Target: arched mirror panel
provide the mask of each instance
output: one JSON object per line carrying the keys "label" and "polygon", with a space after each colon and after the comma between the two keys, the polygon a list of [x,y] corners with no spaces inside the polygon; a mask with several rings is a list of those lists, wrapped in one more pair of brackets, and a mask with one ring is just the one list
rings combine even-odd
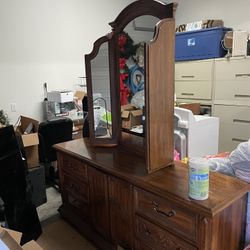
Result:
{"label": "arched mirror panel", "polygon": [[93,51],[89,54],[85,56],[87,77],[88,97],[88,102],[89,110],[88,115],[90,131],[90,142],[96,145],[109,144],[116,144],[114,135],[117,129],[113,126],[114,122],[113,121],[114,117],[111,114],[115,111],[112,109],[112,87],[111,74],[112,72],[110,62],[110,39],[106,36],[97,40],[94,45]]}
{"label": "arched mirror panel", "polygon": [[85,56],[87,78],[90,132],[90,141],[92,145],[107,146],[119,145],[129,153],[135,153],[143,157],[150,173],[173,163],[173,120],[174,52],[174,20],[172,19],[176,5],[163,3],[153,0],[137,0],[124,9],[111,24],[112,30],[110,34],[97,40],[91,53]]}

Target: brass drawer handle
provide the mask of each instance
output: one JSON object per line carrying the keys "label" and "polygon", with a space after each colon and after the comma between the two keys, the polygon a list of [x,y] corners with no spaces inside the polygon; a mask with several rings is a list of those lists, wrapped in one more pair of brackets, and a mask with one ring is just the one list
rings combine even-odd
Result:
{"label": "brass drawer handle", "polygon": [[237,98],[250,98],[250,95],[249,95],[235,94],[234,97]]}
{"label": "brass drawer handle", "polygon": [[196,76],[192,75],[183,75],[180,77],[185,78],[194,78]]}
{"label": "brass drawer handle", "polygon": [[186,96],[194,96],[194,93],[181,93],[181,95]]}
{"label": "brass drawer handle", "polygon": [[247,140],[236,138],[232,138],[232,141],[241,142],[245,142],[249,140]]}
{"label": "brass drawer handle", "polygon": [[78,171],[80,169],[76,166],[72,166],[71,169],[72,167],[72,171]]}
{"label": "brass drawer handle", "polygon": [[80,191],[80,187],[73,184],[71,184],[69,185],[70,189],[71,189],[77,192]]}
{"label": "brass drawer handle", "polygon": [[233,118],[233,122],[236,123],[250,123],[250,121],[248,120],[234,119]]}
{"label": "brass drawer handle", "polygon": [[173,210],[172,210],[167,213],[158,209],[159,208],[155,207],[153,208],[155,212],[161,215],[170,218],[168,217],[172,217],[176,215],[176,212]]}
{"label": "brass drawer handle", "polygon": [[147,227],[145,224],[143,224],[144,232],[146,236],[148,236],[152,233],[151,232]]}
{"label": "brass drawer handle", "polygon": [[243,74],[245,73],[241,74],[235,74],[235,77],[250,77],[250,74],[247,73]]}

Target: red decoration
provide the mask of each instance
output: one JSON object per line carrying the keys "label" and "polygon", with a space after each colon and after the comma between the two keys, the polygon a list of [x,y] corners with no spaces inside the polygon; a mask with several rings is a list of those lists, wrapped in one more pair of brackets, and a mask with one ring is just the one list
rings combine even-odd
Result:
{"label": "red decoration", "polygon": [[128,68],[126,64],[126,59],[127,59],[132,55],[134,54],[136,46],[133,46],[133,40],[129,37],[127,33],[124,32],[120,34],[118,38],[118,43],[120,54],[119,62],[120,76],[120,101],[121,105],[125,105],[128,103],[128,99],[131,93],[130,89],[129,88],[125,83],[125,82],[128,77]]}
{"label": "red decoration", "polygon": [[125,51],[124,45],[125,46],[127,42],[127,38],[126,38],[125,34],[120,34],[118,40],[118,44],[120,51]]}

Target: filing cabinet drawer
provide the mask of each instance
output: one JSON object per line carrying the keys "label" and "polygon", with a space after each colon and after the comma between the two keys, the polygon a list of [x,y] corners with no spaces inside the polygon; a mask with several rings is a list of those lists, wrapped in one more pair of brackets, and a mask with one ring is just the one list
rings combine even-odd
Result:
{"label": "filing cabinet drawer", "polygon": [[187,81],[186,82],[176,81],[175,84],[175,89],[176,97],[179,98],[199,99],[201,99],[210,100],[212,97],[212,86],[211,82],[205,81],[195,81],[191,82]]}
{"label": "filing cabinet drawer", "polygon": [[249,81],[250,79],[250,69],[249,65],[250,63],[250,59],[246,59],[242,58],[241,59],[223,60],[216,60],[215,63],[215,79],[216,81],[220,80],[224,80],[243,81]]}
{"label": "filing cabinet drawer", "polygon": [[62,156],[62,157],[60,156],[58,160],[59,160],[60,168],[62,168],[62,170],[67,172],[70,175],[78,178],[82,180],[87,181],[87,165],[84,163],[72,157],[66,156],[68,157]]}
{"label": "filing cabinet drawer", "polygon": [[197,236],[196,234],[197,216],[194,214],[181,208],[176,206],[172,201],[161,198],[143,190],[139,189],[135,189],[135,208],[137,213],[147,217],[165,227],[171,229],[171,231],[176,232],[187,237],[187,238],[192,240],[196,240]]}
{"label": "filing cabinet drawer", "polygon": [[137,248],[140,249],[179,249],[192,250],[197,249],[197,248],[185,242],[179,238],[167,232],[167,231],[160,227],[146,220],[139,216],[136,216],[136,235],[143,243],[142,248]]}
{"label": "filing cabinet drawer", "polygon": [[250,137],[250,107],[237,106],[214,105],[214,116],[221,118],[220,119],[220,123],[219,144],[219,151],[230,151],[235,149],[240,142],[247,141]]}
{"label": "filing cabinet drawer", "polygon": [[194,61],[192,62],[185,62],[175,63],[175,80],[180,81],[178,80],[184,81],[188,80],[189,81],[201,81],[206,80],[211,81],[212,79],[212,71],[213,61]]}
{"label": "filing cabinet drawer", "polygon": [[215,102],[219,100],[232,101],[232,104],[241,104],[248,103],[250,106],[250,79],[249,77],[249,81],[243,80],[245,81],[218,81],[216,82],[215,91]]}

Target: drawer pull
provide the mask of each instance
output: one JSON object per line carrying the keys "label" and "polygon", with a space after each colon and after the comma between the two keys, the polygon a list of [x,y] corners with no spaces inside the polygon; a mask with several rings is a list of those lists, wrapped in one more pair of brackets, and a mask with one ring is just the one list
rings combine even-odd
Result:
{"label": "drawer pull", "polygon": [[144,231],[146,236],[148,236],[152,233],[151,232],[144,223],[143,225]]}
{"label": "drawer pull", "polygon": [[181,93],[181,95],[188,96],[194,96],[194,93]]}
{"label": "drawer pull", "polygon": [[183,75],[180,77],[185,78],[194,78],[196,76],[192,75]]}
{"label": "drawer pull", "polygon": [[176,212],[173,210],[171,210],[171,211],[167,213],[158,209],[159,208],[155,207],[153,208],[155,212],[163,216],[168,217],[172,217],[176,215]]}
{"label": "drawer pull", "polygon": [[78,171],[80,169],[76,166],[72,166],[72,171]]}
{"label": "drawer pull", "polygon": [[246,73],[244,74],[235,74],[235,77],[250,77],[250,74]]}
{"label": "drawer pull", "polygon": [[232,141],[241,142],[245,142],[249,140],[247,140],[236,138],[232,138]]}
{"label": "drawer pull", "polygon": [[250,98],[250,95],[246,95],[236,94],[233,96],[236,98]]}
{"label": "drawer pull", "polygon": [[234,119],[233,118],[233,122],[236,123],[250,123],[250,121],[248,120]]}

